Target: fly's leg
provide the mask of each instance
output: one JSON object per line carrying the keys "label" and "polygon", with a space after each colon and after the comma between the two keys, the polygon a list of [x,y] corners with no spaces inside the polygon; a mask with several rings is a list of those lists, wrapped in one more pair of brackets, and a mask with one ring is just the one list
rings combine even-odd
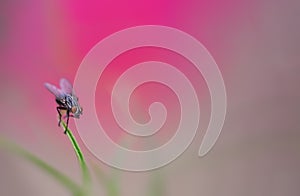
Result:
{"label": "fly's leg", "polygon": [[62,115],[60,111],[61,110],[67,110],[67,108],[59,106],[56,108],[59,115],[59,119],[58,126],[60,127]]}
{"label": "fly's leg", "polygon": [[69,115],[69,110],[67,110],[67,120],[66,124],[67,124],[65,129],[64,134],[66,134],[68,128],[70,113]]}

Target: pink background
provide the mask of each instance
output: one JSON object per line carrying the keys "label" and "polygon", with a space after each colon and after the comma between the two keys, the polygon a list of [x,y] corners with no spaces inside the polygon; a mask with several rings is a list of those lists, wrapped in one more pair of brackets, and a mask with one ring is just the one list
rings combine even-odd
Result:
{"label": "pink background", "polygon": [[[1,111],[1,136],[11,139],[71,177],[80,183],[80,171],[72,147],[57,125],[54,97],[44,88],[43,82],[57,83],[62,76],[72,81],[84,56],[100,40],[117,31],[133,26],[149,24],[170,26],[189,33],[206,46],[216,60],[223,75],[227,90],[228,102],[228,109],[224,128],[218,141],[210,153],[201,159],[196,156],[209,118],[209,95],[204,82],[201,77],[194,75],[193,69],[187,69],[193,80],[199,79],[202,118],[200,128],[196,138],[185,153],[169,165],[158,170],[143,173],[125,172],[113,169],[95,159],[79,141],[89,163],[94,162],[108,174],[118,173],[121,195],[147,195],[151,181],[158,175],[166,195],[299,195],[300,135],[299,73],[300,29],[299,25],[300,3],[296,1],[240,1],[236,0],[216,1],[132,1],[128,2],[102,1],[95,3],[80,1],[37,1],[0,1],[0,39],[1,63],[0,67]],[[69,195],[66,190],[43,172],[23,159],[11,154],[0,151],[1,160],[0,195]],[[133,103],[138,102],[133,108],[134,115],[140,112],[145,115],[136,115],[142,123],[148,116],[143,111],[152,99],[142,90],[133,99]],[[162,87],[148,89],[148,94],[164,93],[157,97],[171,96],[172,101],[167,107],[176,111],[176,98]],[[140,54],[139,58],[146,57],[141,50],[120,56],[128,66],[133,61],[132,56]],[[95,195],[106,194],[103,187],[95,179],[93,182]],[[159,134],[156,141],[163,144],[173,133],[166,128],[166,134]],[[101,92],[97,92],[96,102],[97,108],[108,107],[101,104]],[[170,126],[176,126],[178,115],[169,116]],[[156,50],[147,54],[161,59]],[[75,125],[72,118],[70,126],[77,136]],[[117,72],[113,70],[107,70],[108,78]],[[117,139],[121,134],[112,132],[111,137]],[[155,146],[149,138],[147,148]],[[138,144],[134,148],[144,148],[145,146]]]}

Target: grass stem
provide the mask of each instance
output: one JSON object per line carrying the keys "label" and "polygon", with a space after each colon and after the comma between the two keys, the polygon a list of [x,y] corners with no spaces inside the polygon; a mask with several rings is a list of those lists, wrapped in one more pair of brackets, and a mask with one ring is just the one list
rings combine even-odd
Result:
{"label": "grass stem", "polygon": [[77,141],[75,137],[70,129],[66,127],[66,123],[62,121],[62,124],[65,131],[66,129],[66,133],[73,147],[77,157],[82,171],[82,184],[81,189],[82,187],[82,192],[84,196],[89,195],[90,190],[90,186],[91,180],[90,174],[86,163],[82,152]]}
{"label": "grass stem", "polygon": [[73,193],[75,195],[79,195],[77,194],[81,192],[80,188],[81,187],[68,177],[42,160],[26,150],[10,141],[6,140],[7,139],[0,138],[0,147],[1,147],[22,157],[38,167],[39,168],[51,176],[58,182]]}

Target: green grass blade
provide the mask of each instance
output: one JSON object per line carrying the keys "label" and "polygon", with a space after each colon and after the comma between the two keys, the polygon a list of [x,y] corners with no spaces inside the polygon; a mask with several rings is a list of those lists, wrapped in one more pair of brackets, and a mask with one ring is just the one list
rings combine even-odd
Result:
{"label": "green grass blade", "polygon": [[88,168],[86,163],[82,152],[75,137],[70,129],[66,127],[66,123],[62,121],[61,124],[63,125],[64,131],[66,128],[66,133],[71,142],[78,159],[82,172],[82,191],[85,196],[88,195],[89,195],[90,189],[91,178],[89,172]]}
{"label": "green grass blade", "polygon": [[120,195],[119,192],[120,192],[119,187],[117,181],[117,176],[112,176],[109,180],[107,186],[108,196],[116,196]]}
{"label": "green grass blade", "polygon": [[2,147],[5,149],[9,150],[9,152],[12,152],[22,157],[32,163],[51,176],[58,182],[73,193],[74,195],[78,195],[79,191],[80,193],[81,191],[78,185],[68,177],[63,174],[45,162],[34,155],[15,144],[6,140],[2,138],[0,138],[0,147]]}
{"label": "green grass blade", "polygon": [[116,173],[114,173],[114,175],[109,177],[97,166],[94,163],[92,168],[95,172],[97,178],[101,184],[102,186],[103,184],[105,189],[106,188],[107,195],[110,196],[119,196],[120,194],[119,186],[118,185],[117,180],[118,174]]}
{"label": "green grass blade", "polygon": [[158,173],[158,171],[154,171],[154,172],[151,177],[149,186],[148,193],[147,195],[150,196],[161,196],[165,195],[165,190],[164,183],[162,178],[162,174]]}

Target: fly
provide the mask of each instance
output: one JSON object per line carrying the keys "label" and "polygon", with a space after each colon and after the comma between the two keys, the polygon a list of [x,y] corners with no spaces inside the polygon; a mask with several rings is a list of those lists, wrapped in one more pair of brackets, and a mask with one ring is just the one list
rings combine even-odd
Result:
{"label": "fly", "polygon": [[81,114],[82,116],[82,109],[78,103],[78,99],[74,92],[72,85],[67,79],[63,78],[60,81],[60,89],[58,88],[54,85],[47,83],[45,83],[45,87],[53,94],[55,95],[55,100],[58,105],[56,108],[59,115],[59,119],[58,126],[60,126],[63,115],[64,114],[65,114],[64,118],[67,118],[65,132],[64,130],[64,134],[66,134],[69,122],[69,118],[72,117],[80,119],[79,118]]}

